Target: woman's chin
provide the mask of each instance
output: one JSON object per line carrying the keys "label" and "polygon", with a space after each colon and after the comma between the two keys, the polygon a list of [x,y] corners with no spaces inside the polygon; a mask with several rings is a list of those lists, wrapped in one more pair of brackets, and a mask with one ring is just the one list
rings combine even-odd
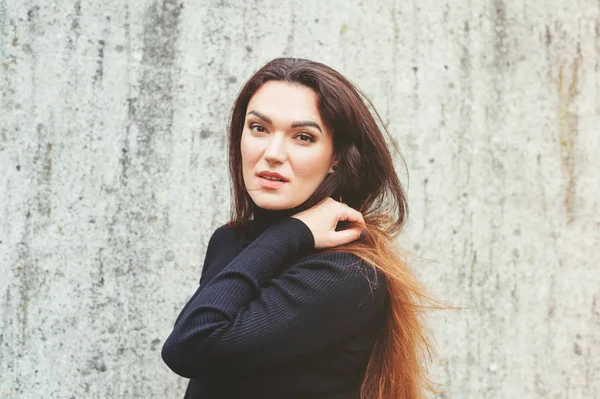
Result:
{"label": "woman's chin", "polygon": [[256,202],[255,200],[255,204],[259,207],[265,210],[276,211],[289,209],[293,207],[294,206],[288,206],[287,204],[268,202]]}
{"label": "woman's chin", "polygon": [[284,210],[293,208],[299,205],[294,201],[288,201],[278,198],[253,198],[253,202],[259,207],[265,210],[274,211]]}

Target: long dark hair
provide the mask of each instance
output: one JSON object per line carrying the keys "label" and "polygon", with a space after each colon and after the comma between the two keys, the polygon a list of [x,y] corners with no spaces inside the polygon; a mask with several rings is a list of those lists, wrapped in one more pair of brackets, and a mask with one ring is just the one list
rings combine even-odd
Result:
{"label": "long dark hair", "polygon": [[379,116],[362,92],[341,74],[326,65],[308,60],[292,58],[278,58],[269,62],[253,75],[241,90],[233,106],[229,129],[229,164],[233,197],[230,224],[245,227],[252,215],[253,203],[244,186],[240,144],[248,103],[259,88],[268,81],[281,81],[305,86],[314,90],[318,97],[318,107],[321,117],[333,135],[335,157],[339,163],[335,173],[329,174],[313,194],[300,208],[305,209],[312,207],[327,197],[342,198],[345,203],[363,214],[367,227],[364,237],[359,241],[329,250],[352,252],[381,271],[385,277],[389,299],[385,328],[376,341],[361,389],[361,399],[413,399],[423,397],[425,389],[429,387],[424,360],[431,352],[422,323],[422,304],[428,297],[425,290],[407,266],[394,242],[406,219],[408,210],[405,192],[395,170],[384,132],[389,136]]}

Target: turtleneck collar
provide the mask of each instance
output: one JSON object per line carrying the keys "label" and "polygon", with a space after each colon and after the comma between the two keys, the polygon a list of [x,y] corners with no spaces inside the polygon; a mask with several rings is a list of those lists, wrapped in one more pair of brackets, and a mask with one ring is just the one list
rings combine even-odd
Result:
{"label": "turtleneck collar", "polygon": [[255,237],[259,235],[267,228],[271,225],[287,217],[291,216],[296,213],[299,212],[298,208],[294,208],[282,210],[267,210],[254,205],[253,219],[252,226],[252,232]]}
{"label": "turtleneck collar", "polygon": [[252,220],[250,221],[249,230],[250,235],[248,238],[252,240],[258,237],[265,230],[270,226],[283,219],[305,210],[309,208],[319,201],[310,198],[303,203],[293,208],[281,210],[268,210],[257,206],[256,204],[252,203],[253,213]]}

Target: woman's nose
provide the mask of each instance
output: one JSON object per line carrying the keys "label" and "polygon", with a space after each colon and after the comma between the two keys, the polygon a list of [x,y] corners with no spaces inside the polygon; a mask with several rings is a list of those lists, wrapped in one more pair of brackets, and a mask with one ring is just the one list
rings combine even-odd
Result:
{"label": "woman's nose", "polygon": [[284,139],[283,135],[275,134],[271,134],[270,138],[264,153],[264,157],[267,162],[272,163],[284,163],[287,158],[287,153],[285,147]]}

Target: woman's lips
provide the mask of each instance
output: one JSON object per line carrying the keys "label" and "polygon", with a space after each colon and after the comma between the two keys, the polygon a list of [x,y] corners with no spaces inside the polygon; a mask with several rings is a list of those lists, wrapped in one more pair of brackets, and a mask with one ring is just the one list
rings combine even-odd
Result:
{"label": "woman's lips", "polygon": [[275,180],[270,180],[259,176],[258,178],[260,183],[263,187],[271,189],[275,189],[280,187],[287,182]]}

